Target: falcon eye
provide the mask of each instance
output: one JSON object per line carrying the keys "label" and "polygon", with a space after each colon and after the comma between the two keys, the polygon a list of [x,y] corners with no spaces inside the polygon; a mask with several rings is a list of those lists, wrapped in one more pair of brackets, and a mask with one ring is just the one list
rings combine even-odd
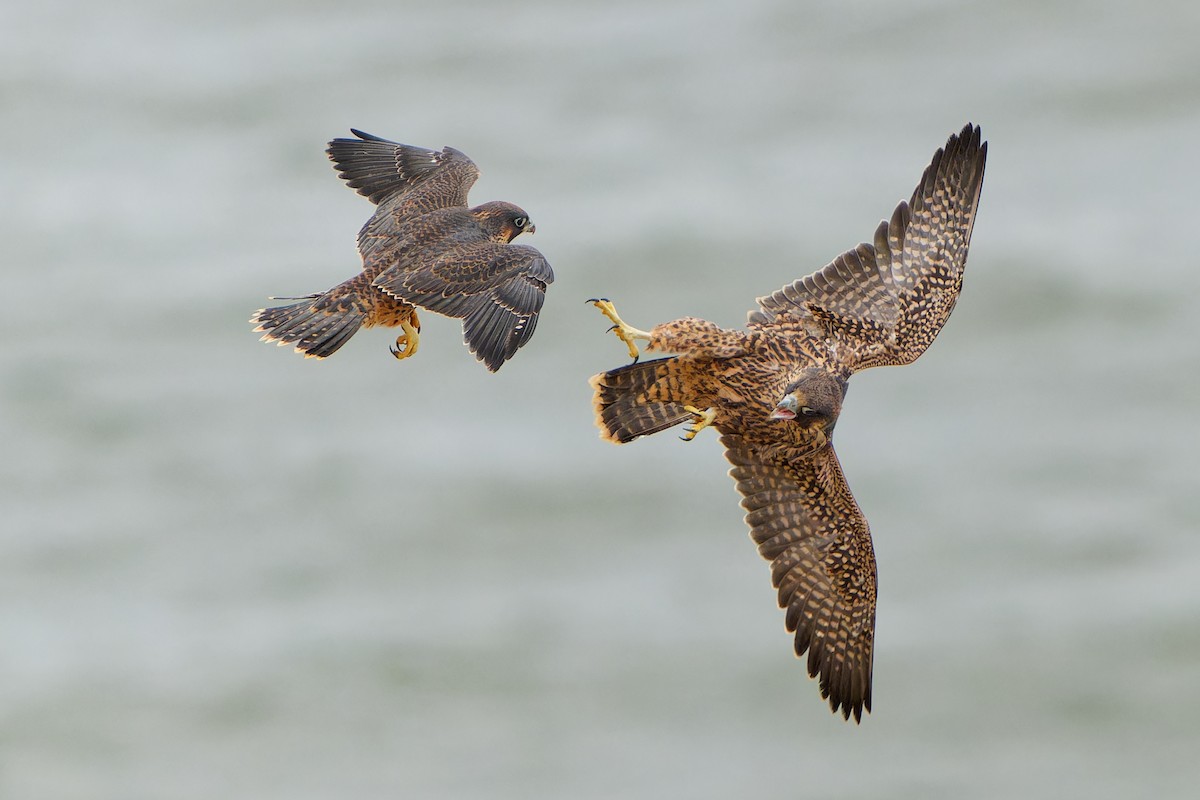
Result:
{"label": "falcon eye", "polygon": [[818,412],[812,408],[807,406],[803,406],[800,410],[801,414],[805,416],[815,416]]}
{"label": "falcon eye", "polygon": [[521,217],[516,217],[513,221],[514,226],[518,228],[524,228],[528,223],[528,218],[523,216],[519,216]]}

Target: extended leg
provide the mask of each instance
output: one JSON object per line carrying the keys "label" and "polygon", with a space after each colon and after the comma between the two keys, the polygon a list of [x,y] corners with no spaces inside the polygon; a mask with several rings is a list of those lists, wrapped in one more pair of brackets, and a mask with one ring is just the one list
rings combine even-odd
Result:
{"label": "extended leg", "polygon": [[[412,356],[417,352],[419,343],[419,328],[414,326],[411,321],[405,321],[400,324],[404,334],[397,337],[395,347],[389,348],[392,354],[398,359],[404,359]],[[412,321],[415,322],[415,315]]]}
{"label": "extended leg", "polygon": [[640,356],[635,340],[640,339],[649,341],[651,337],[650,333],[634,328],[623,321],[618,315],[612,302],[605,298],[588,300],[615,324],[609,330],[614,332],[616,336],[624,342],[628,348],[631,358],[636,362]]}

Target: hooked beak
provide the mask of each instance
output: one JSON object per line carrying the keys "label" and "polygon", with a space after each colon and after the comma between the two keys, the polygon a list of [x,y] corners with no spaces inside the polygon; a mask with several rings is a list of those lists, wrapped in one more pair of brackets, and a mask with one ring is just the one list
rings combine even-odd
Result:
{"label": "hooked beak", "polygon": [[769,419],[778,420],[792,420],[796,418],[798,410],[798,402],[794,395],[789,394],[782,399],[771,414]]}
{"label": "hooked beak", "polygon": [[529,234],[534,234],[536,230],[536,225],[530,223],[522,232]]}

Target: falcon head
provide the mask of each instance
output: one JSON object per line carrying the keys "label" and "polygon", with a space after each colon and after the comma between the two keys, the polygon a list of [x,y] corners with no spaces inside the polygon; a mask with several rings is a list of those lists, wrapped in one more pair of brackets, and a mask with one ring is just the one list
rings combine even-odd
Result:
{"label": "falcon head", "polygon": [[526,211],[513,204],[502,201],[493,201],[471,209],[472,213],[487,233],[492,241],[507,244],[522,233],[535,233],[535,226]]}
{"label": "falcon head", "polygon": [[794,422],[827,438],[831,435],[839,415],[846,388],[846,381],[818,367],[804,369],[799,378],[787,386],[784,394],[770,415],[770,419]]}

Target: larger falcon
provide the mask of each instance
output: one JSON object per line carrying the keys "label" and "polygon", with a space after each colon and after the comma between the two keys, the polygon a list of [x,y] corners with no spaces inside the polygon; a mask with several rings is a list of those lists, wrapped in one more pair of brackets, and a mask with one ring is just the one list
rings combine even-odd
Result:
{"label": "larger falcon", "polygon": [[[876,564],[868,525],[847,484],[831,441],[850,375],[864,368],[912,363],[929,346],[949,316],[958,298],[984,174],[987,150],[978,128],[969,124],[937,150],[910,199],[878,226],[872,240],[844,253],[823,268],[757,301],[745,330],[725,330],[708,321],[686,317],[642,332],[624,323],[609,300],[595,300],[636,362],[591,378],[601,437],[620,444],[689,421],[685,440],[710,425],[719,432],[758,552],[771,563],[772,580],[798,657],[807,653],[807,667],[834,711],[858,721],[870,709],[876,600]],[[637,364],[639,339],[648,341],[647,350],[677,354],[671,357]]]}

